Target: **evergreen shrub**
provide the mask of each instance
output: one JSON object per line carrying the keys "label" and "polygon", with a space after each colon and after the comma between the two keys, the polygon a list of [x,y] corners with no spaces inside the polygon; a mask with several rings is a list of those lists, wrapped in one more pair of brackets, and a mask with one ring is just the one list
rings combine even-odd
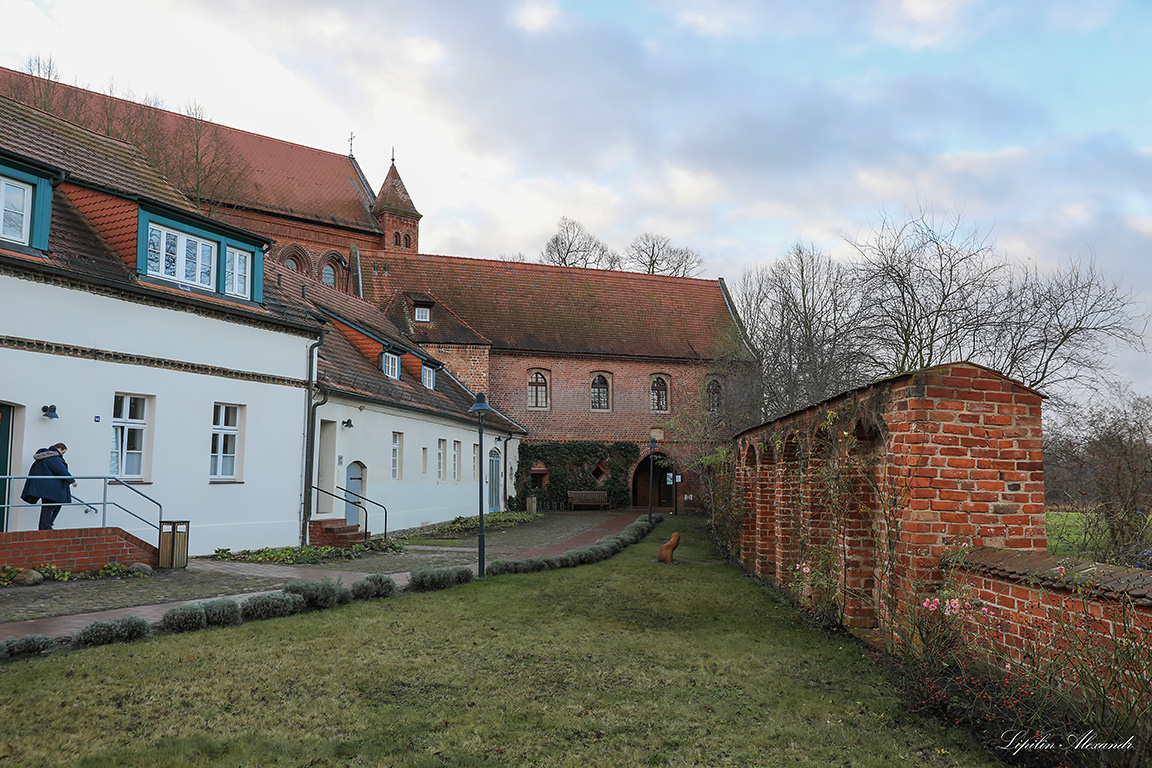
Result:
{"label": "evergreen shrub", "polygon": [[395,593],[396,589],[395,581],[389,576],[377,573],[367,575],[366,580],[372,582],[376,587],[376,593],[378,597],[384,598],[389,597]]}
{"label": "evergreen shrub", "polygon": [[182,632],[199,630],[208,627],[205,610],[202,605],[180,605],[172,608],[165,612],[160,622],[162,629],[173,632]]}
{"label": "evergreen shrub", "polygon": [[288,616],[299,612],[306,606],[306,600],[301,594],[281,592],[256,595],[249,598],[241,605],[241,614],[244,621],[255,621]]}
{"label": "evergreen shrub", "polygon": [[235,626],[242,623],[240,605],[234,600],[223,598],[203,603],[203,607],[207,624],[211,626]]}

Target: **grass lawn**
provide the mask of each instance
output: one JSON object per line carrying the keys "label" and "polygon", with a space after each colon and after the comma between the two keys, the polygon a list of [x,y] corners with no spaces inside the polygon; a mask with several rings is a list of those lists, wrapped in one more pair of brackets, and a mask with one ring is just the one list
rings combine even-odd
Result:
{"label": "grass lawn", "polygon": [[1049,554],[1079,557],[1084,544],[1085,533],[1084,531],[1085,521],[1082,513],[1054,508],[1050,508],[1045,512],[1048,544]]}
{"label": "grass lawn", "polygon": [[[403,596],[306,615],[13,662],[0,670],[0,764],[27,766],[614,766],[985,766],[999,763],[966,735],[905,715],[892,692],[855,642],[809,629],[759,585],[717,559],[696,518],[669,518],[645,541],[602,563],[557,571],[494,577],[442,592]],[[655,563],[655,550],[674,529],[684,534],[673,566]]]}

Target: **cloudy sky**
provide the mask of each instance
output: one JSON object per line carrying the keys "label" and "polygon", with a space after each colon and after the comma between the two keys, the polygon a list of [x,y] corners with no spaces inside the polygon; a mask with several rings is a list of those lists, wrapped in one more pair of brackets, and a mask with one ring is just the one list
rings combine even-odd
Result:
{"label": "cloudy sky", "polygon": [[[926,206],[940,212],[961,211],[971,225],[990,230],[1000,252],[1049,267],[1071,257],[1094,258],[1110,277],[1152,297],[1152,4],[1144,0],[585,0],[367,0],[350,2],[210,0],[0,0],[0,65],[20,69],[31,55],[53,56],[64,81],[124,95],[155,96],[177,111],[194,99],[218,122],[337,152],[348,152],[348,134],[355,133],[353,151],[372,184],[382,183],[392,152],[414,202],[423,214],[421,244],[424,251],[493,258],[519,252],[534,258],[562,215],[577,219],[618,250],[641,231],[661,232],[705,255],[705,276],[736,279],[748,265],[777,258],[799,239],[842,253],[845,237],[865,232],[885,213],[897,218]],[[1140,362],[1123,362],[1140,379]]]}

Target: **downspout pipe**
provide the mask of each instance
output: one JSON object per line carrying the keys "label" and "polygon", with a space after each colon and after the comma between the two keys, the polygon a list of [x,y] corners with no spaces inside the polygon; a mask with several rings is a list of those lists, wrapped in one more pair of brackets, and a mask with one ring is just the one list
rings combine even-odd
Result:
{"label": "downspout pipe", "polygon": [[[306,413],[303,485],[303,500],[301,518],[300,541],[302,545],[308,544],[308,529],[313,507],[312,479],[315,463],[315,435],[316,413],[319,407],[328,402],[329,394],[325,388],[316,386],[316,375],[318,352],[329,329],[321,328],[319,340],[310,345],[308,352],[308,385],[306,391]],[[313,393],[314,388],[319,389],[323,396],[321,400],[315,401]]]}

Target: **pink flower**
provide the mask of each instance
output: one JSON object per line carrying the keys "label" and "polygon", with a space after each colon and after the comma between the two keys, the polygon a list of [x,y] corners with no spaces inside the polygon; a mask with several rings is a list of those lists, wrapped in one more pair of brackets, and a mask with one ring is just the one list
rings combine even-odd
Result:
{"label": "pink flower", "polygon": [[1011,665],[1008,663],[1007,662],[1004,666],[1004,667],[1006,671],[1011,671]]}
{"label": "pink flower", "polygon": [[806,566],[802,568],[802,573],[807,574],[811,572],[809,567]]}
{"label": "pink flower", "polygon": [[1066,570],[1064,566],[1058,566],[1056,570],[1057,570],[1058,574],[1063,575],[1064,575],[1065,571]]}

